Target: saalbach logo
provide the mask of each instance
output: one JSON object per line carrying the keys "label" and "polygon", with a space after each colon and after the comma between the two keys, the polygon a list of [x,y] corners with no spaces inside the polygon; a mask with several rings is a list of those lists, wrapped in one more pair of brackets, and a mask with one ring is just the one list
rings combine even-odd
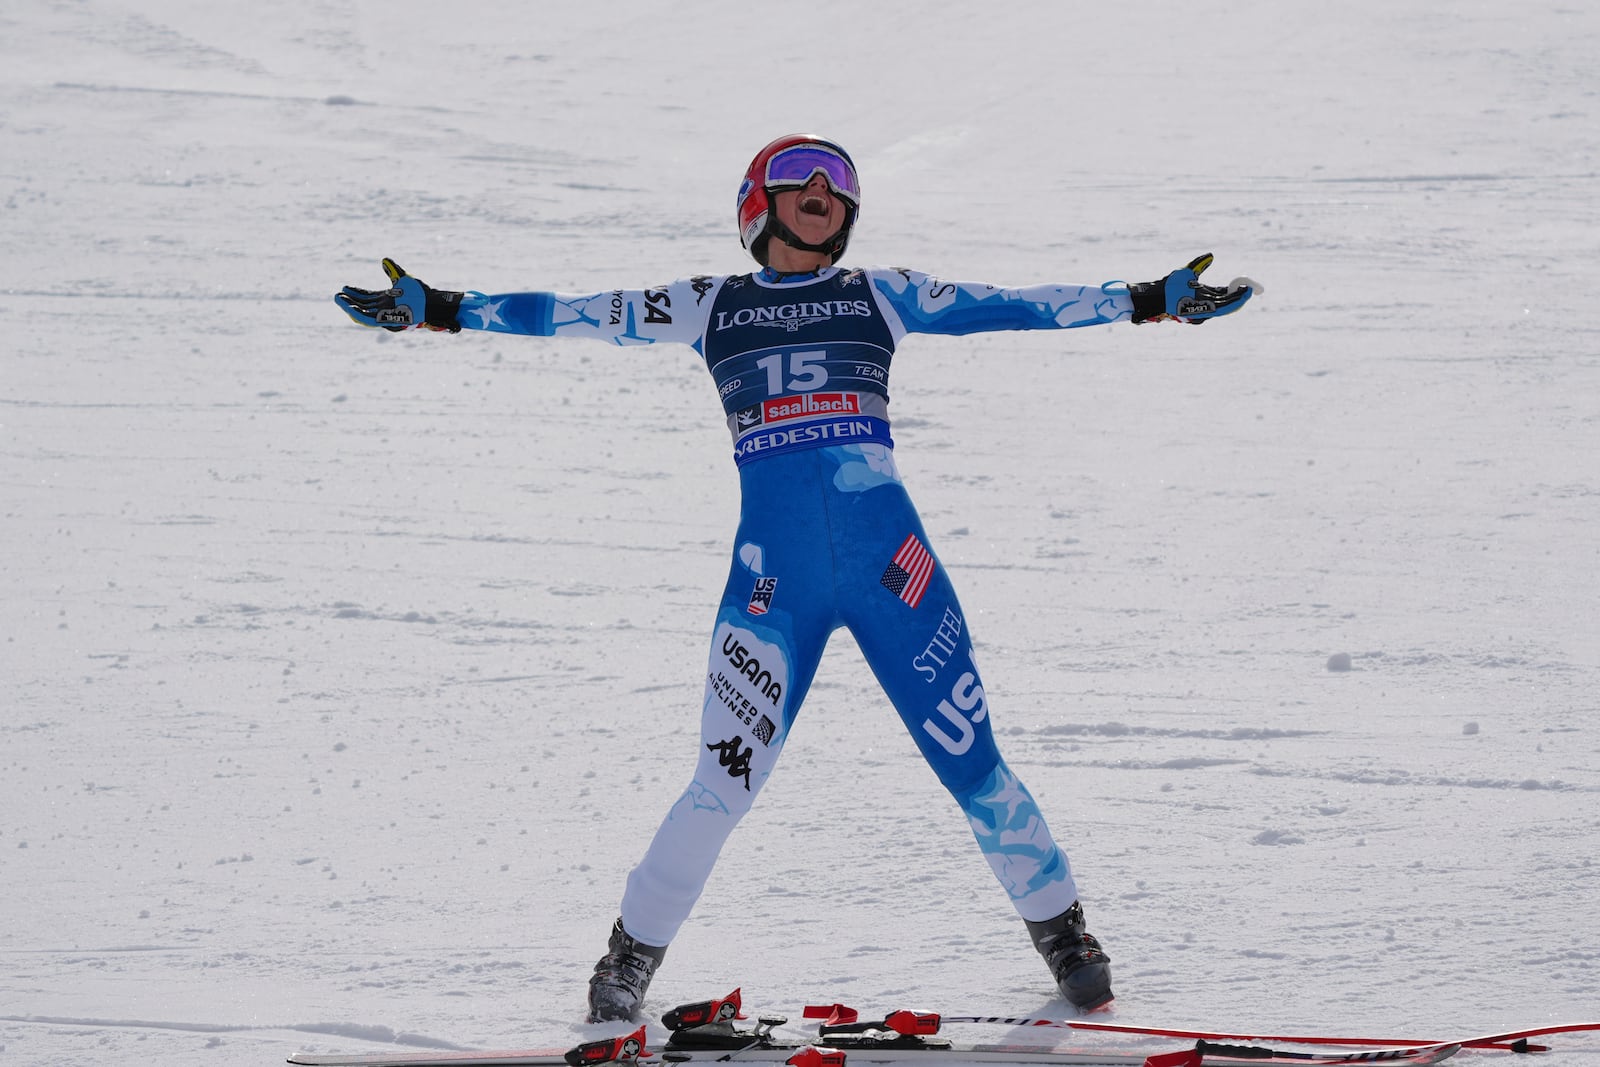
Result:
{"label": "saalbach logo", "polygon": [[913,532],[905,539],[880,579],[882,585],[912,608],[916,608],[925,593],[935,567],[935,559]]}

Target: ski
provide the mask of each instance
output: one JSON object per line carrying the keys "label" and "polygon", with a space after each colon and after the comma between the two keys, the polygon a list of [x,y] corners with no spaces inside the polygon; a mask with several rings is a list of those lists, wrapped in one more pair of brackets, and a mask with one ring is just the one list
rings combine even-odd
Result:
{"label": "ski", "polygon": [[[936,1067],[943,1064],[993,1064],[1017,1067],[1244,1067],[1259,1067],[1264,1063],[1292,1064],[1296,1067],[1384,1062],[1424,1065],[1438,1062],[1456,1051],[1459,1046],[1437,1046],[1420,1055],[1409,1049],[1380,1050],[1373,1059],[1361,1053],[1330,1057],[1282,1058],[1270,1049],[1221,1045],[1154,1055],[1142,1053],[1058,1052],[1014,1046],[993,1045],[839,1049],[811,1044],[786,1043],[757,1048],[729,1049],[667,1049],[659,1053],[645,1052],[639,1059],[610,1062],[643,1065],[685,1063],[794,1063],[796,1067],[844,1067],[845,1063],[906,1065],[910,1067]],[[416,1052],[329,1055],[313,1053],[296,1053],[286,1062],[304,1067],[571,1067],[564,1052],[552,1050]]]}
{"label": "ski", "polygon": [[[1273,1063],[1296,1067],[1353,1067],[1392,1064],[1396,1067],[1420,1067],[1447,1059],[1463,1047],[1528,1052],[1547,1051],[1547,1046],[1530,1044],[1530,1038],[1553,1034],[1600,1030],[1600,1022],[1554,1025],[1445,1042],[1304,1035],[1252,1035],[1045,1018],[992,1016],[942,1016],[933,1012],[899,1011],[864,1022],[857,1011],[841,1004],[806,1007],[804,1017],[819,1020],[816,1038],[796,1041],[773,1032],[788,1022],[785,1016],[763,1014],[752,1027],[742,1029],[742,992],[736,989],[725,997],[682,1005],[661,1016],[669,1031],[665,1045],[649,1048],[645,1028],[564,1050],[400,1051],[354,1054],[297,1053],[287,1061],[299,1067],[600,1067],[614,1063],[624,1067],[733,1062],[784,1063],[794,1067],[847,1067],[847,1063],[940,1067],[995,1064],[1010,1067],[1256,1067]],[[979,1024],[1017,1028],[1049,1027],[1150,1040],[1170,1037],[1194,1042],[1190,1047],[1154,1052],[1127,1049],[1054,1048],[1011,1043],[956,1044],[938,1034],[946,1023]],[[1296,1050],[1269,1047],[1258,1042],[1321,1047]]]}
{"label": "ski", "polygon": [[[1470,1049],[1494,1049],[1524,1053],[1549,1051],[1549,1046],[1529,1043],[1532,1038],[1561,1034],[1600,1030],[1600,1022],[1567,1023],[1449,1040],[1272,1034],[1242,1031],[1207,1031],[1049,1018],[990,1016],[952,1016],[923,1012],[891,1012],[880,1024],[893,1028],[905,1025],[926,1025],[904,1021],[912,1017],[931,1016],[945,1024],[984,1024],[1017,1028],[1044,1027],[1141,1037],[1167,1037],[1191,1040],[1216,1041],[1232,1040],[1332,1046],[1396,1046],[1416,1047],[1451,1044]],[[860,1015],[854,1008],[837,1004],[805,1007],[803,1017],[824,1019],[824,1025],[855,1023]]]}
{"label": "ski", "polygon": [[820,1025],[816,1040],[799,1042],[777,1038],[772,1031],[788,1022],[784,1016],[761,1016],[753,1028],[743,1030],[734,1024],[744,1019],[739,989],[721,999],[680,1006],[662,1017],[671,1029],[666,1045],[656,1051],[648,1050],[645,1026],[629,1034],[582,1044],[565,1052],[546,1050],[375,1053],[354,1055],[298,1053],[287,1062],[304,1067],[595,1067],[612,1063],[633,1067],[658,1056],[662,1064],[745,1061],[786,1063],[792,1067],[845,1067],[848,1062],[932,1067],[957,1064],[1002,1064],[1011,1067],[1257,1067],[1266,1061],[1301,1067],[1387,1063],[1422,1065],[1440,1062],[1458,1050],[1458,1045],[1435,1045],[1341,1053],[1312,1053],[1199,1041],[1192,1047],[1154,1055],[1143,1052],[1064,1050],[1008,1044],[956,1045],[937,1035],[940,1018],[929,1013],[900,1013],[880,1023],[831,1020]]}

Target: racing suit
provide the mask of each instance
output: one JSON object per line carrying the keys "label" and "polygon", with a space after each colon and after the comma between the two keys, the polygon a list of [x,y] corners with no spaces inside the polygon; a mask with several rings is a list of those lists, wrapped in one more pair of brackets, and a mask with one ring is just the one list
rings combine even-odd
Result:
{"label": "racing suit", "polygon": [[1060,915],[1078,898],[1067,857],[1053,839],[1034,800],[997,751],[967,618],[896,470],[888,411],[888,377],[895,346],[908,333],[954,334],[1108,324],[1132,317],[1126,286],[1043,285],[1020,288],[948,282],[910,270],[829,268],[813,273],[689,277],[661,287],[581,295],[552,293],[466,294],[458,319],[464,328],[547,336],[586,337],[627,345],[675,342],[691,345],[704,359],[723,404],[742,487],[741,515],[730,570],[716,615],[705,684],[697,764],[690,784],[668,813],[626,886],[620,913],[627,932],[645,944],[666,946],[690,913],[727,838],[774,770],[833,630],[846,626],[932,769],[966,815],[980,848],[1021,917],[1039,922]]}

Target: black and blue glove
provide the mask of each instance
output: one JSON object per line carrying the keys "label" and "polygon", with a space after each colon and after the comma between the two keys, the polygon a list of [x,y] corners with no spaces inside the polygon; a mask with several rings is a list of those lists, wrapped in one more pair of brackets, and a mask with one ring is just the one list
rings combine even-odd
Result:
{"label": "black and blue glove", "polygon": [[397,331],[417,327],[453,333],[461,332],[458,315],[464,293],[434,290],[410,275],[387,257],[381,263],[393,286],[387,290],[375,291],[346,286],[333,299],[356,323]]}
{"label": "black and blue glove", "polygon": [[1175,271],[1158,281],[1129,285],[1134,308],[1132,322],[1139,323],[1172,320],[1200,324],[1212,318],[1237,311],[1260,287],[1249,278],[1236,278],[1225,288],[1202,285],[1197,276],[1213,263],[1213,254],[1207,253],[1192,260],[1185,268]]}

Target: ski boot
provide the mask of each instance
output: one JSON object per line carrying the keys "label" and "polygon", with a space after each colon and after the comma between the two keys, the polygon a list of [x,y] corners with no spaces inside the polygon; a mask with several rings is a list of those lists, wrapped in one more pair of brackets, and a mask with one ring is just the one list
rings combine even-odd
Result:
{"label": "ski boot", "polygon": [[589,981],[588,1004],[588,1022],[633,1019],[641,1005],[654,973],[665,956],[666,948],[646,945],[633,939],[623,928],[622,920],[618,917],[610,934],[607,953],[599,960]]}
{"label": "ski boot", "polygon": [[1050,920],[1025,922],[1036,948],[1044,958],[1064,997],[1081,1011],[1092,1011],[1109,1003],[1113,999],[1109,959],[1094,936],[1087,933],[1081,905],[1076,901],[1066,912]]}

